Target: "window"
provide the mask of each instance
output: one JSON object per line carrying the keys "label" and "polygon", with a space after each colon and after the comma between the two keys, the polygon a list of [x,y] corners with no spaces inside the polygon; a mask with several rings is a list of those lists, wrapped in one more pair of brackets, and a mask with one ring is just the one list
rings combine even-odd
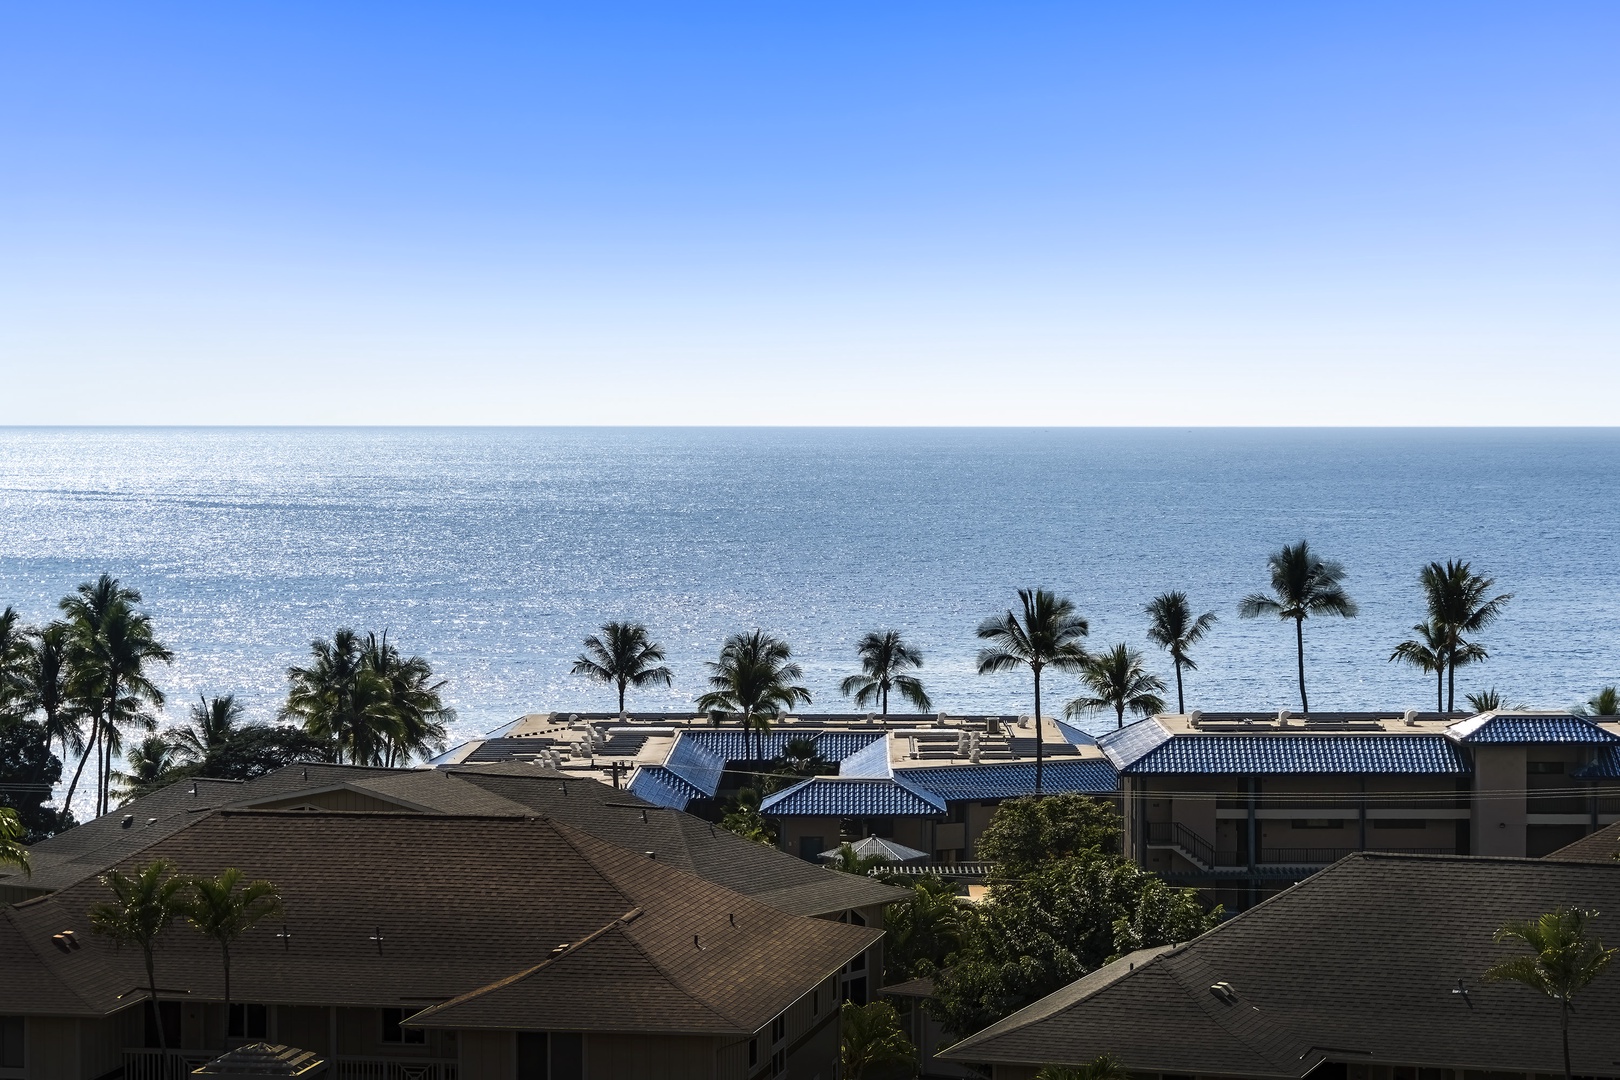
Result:
{"label": "window", "polygon": [[813,991],[812,1000],[812,1016],[819,1016],[819,987]]}
{"label": "window", "polygon": [[382,1023],[381,1041],[385,1043],[412,1045],[423,1045],[426,1041],[426,1030],[418,1028],[407,1028],[402,1026],[404,1020],[414,1013],[397,1008],[381,1009]]}
{"label": "window", "polygon": [[1377,819],[1371,822],[1375,830],[1391,829],[1402,830],[1421,830],[1426,828],[1426,821],[1422,819]]}
{"label": "window", "polygon": [[230,1007],[228,1027],[228,1037],[254,1039],[263,1039],[268,1037],[268,1007],[262,1004],[241,1004],[233,1003]]}
{"label": "window", "polygon": [[517,1036],[517,1080],[583,1080],[583,1037],[580,1033],[557,1032],[519,1032]]}
{"label": "window", "polygon": [[773,1045],[780,1042],[785,1038],[786,1030],[786,1016],[783,1014],[775,1018],[772,1023],[771,1032],[771,1041]]}
{"label": "window", "polygon": [[1565,763],[1561,761],[1529,761],[1527,765],[1527,775],[1562,775],[1565,770]]}
{"label": "window", "polygon": [[24,1019],[20,1016],[0,1016],[0,1068],[21,1069],[25,1067],[24,1046]]}
{"label": "window", "polygon": [[822,836],[801,836],[799,842],[799,857],[807,861],[815,861],[822,850],[826,850]]}
{"label": "window", "polygon": [[785,1071],[786,1050],[778,1050],[773,1054],[771,1062],[771,1075],[774,1077],[782,1075]]}
{"label": "window", "polygon": [[755,1067],[758,1063],[758,1039],[751,1039],[748,1044],[748,1064],[749,1068]]}
{"label": "window", "polygon": [[1339,829],[1344,827],[1344,819],[1293,819],[1291,823],[1292,827],[1297,830]]}

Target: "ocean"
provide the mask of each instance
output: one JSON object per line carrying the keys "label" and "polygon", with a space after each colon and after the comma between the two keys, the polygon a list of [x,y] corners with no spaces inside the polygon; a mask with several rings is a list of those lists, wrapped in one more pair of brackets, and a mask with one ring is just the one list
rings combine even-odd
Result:
{"label": "ocean", "polygon": [[[1360,617],[1307,623],[1308,683],[1315,710],[1432,707],[1431,681],[1387,657],[1423,613],[1416,573],[1428,559],[1466,558],[1515,596],[1483,638],[1491,660],[1459,674],[1459,692],[1496,686],[1511,700],[1538,706],[1574,705],[1620,672],[1620,430],[713,429],[68,429],[0,428],[0,601],[41,622],[75,585],[107,570],[140,591],[176,661],[157,673],[174,721],[199,694],[237,693],[254,719],[273,719],[285,691],[285,669],[306,657],[310,640],[342,626],[380,630],[449,679],[457,738],[483,732],[526,712],[611,708],[611,693],[568,674],[583,637],[609,618],[643,620],[667,650],[676,685],[631,694],[630,710],[686,709],[727,633],[763,626],[791,642],[818,711],[848,708],[836,686],[854,667],[853,643],[865,630],[896,626],[925,653],[925,684],[943,711],[1028,712],[1027,678],[975,674],[976,624],[1013,603],[1019,586],[1045,586],[1073,598],[1090,621],[1092,645],[1132,642],[1168,680],[1168,659],[1145,640],[1142,605],[1157,592],[1179,588],[1220,618],[1187,678],[1189,708],[1270,710],[1297,704],[1292,629],[1276,619],[1239,621],[1238,598],[1265,586],[1267,553],[1300,537],[1345,565]],[[1060,704],[1077,690],[1062,676],[1049,681],[1046,700]]]}

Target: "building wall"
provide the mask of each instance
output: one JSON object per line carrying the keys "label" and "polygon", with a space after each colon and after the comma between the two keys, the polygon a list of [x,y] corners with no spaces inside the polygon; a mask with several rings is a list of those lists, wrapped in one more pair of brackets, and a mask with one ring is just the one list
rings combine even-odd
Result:
{"label": "building wall", "polygon": [[333,1053],[331,1034],[332,1009],[315,1006],[278,1006],[273,1011],[271,1028],[275,1042],[307,1050],[327,1058]]}
{"label": "building wall", "polygon": [[1527,754],[1524,746],[1480,746],[1474,750],[1474,775],[1475,797],[1471,836],[1473,853],[1477,855],[1523,857],[1526,851],[1527,831],[1525,786]]}
{"label": "building wall", "polygon": [[487,1078],[491,1080],[506,1080],[515,1076],[517,1066],[515,1033],[510,1031],[462,1030],[459,1034],[459,1075],[469,1078]]}
{"label": "building wall", "polygon": [[25,1022],[25,1067],[23,1071],[0,1070],[0,1077],[25,1077],[29,1080],[78,1080],[87,1075],[81,1063],[81,1020],[66,1018],[29,1017]]}
{"label": "building wall", "polygon": [[[655,1076],[672,1080],[715,1080],[717,1040],[708,1037],[587,1035],[585,1039],[585,1072],[588,1080],[634,1080]],[[479,1072],[468,1075],[487,1076],[497,1075]]]}

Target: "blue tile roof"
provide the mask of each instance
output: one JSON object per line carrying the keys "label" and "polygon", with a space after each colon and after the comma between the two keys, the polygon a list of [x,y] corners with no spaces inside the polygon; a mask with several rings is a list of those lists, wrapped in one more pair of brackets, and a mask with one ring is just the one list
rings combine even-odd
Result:
{"label": "blue tile roof", "polygon": [[1608,745],[1598,750],[1593,761],[1570,774],[1571,778],[1581,780],[1605,780],[1620,779],[1620,746]]}
{"label": "blue tile roof", "polygon": [[656,805],[684,811],[692,801],[708,797],[710,794],[683,779],[677,774],[662,766],[653,765],[639,768],[626,789],[632,794]]}
{"label": "blue tile roof", "polygon": [[768,797],[761,803],[761,812],[774,817],[805,817],[930,816],[944,812],[945,804],[939,797],[892,778],[877,779],[830,777],[814,777]]}
{"label": "blue tile roof", "polygon": [[881,731],[863,732],[834,731],[818,732],[789,729],[769,732],[755,740],[750,738],[745,745],[745,732],[738,727],[728,729],[683,731],[679,737],[680,742],[701,748],[715,758],[725,762],[745,761],[757,754],[761,760],[769,760],[781,755],[790,741],[802,739],[814,742],[818,755],[830,762],[839,762],[885,737]]}
{"label": "blue tile roof", "polygon": [[1450,738],[1437,734],[1180,734],[1167,737],[1132,760],[1117,761],[1121,775],[1207,774],[1294,774],[1310,773],[1467,775],[1473,771],[1467,757]]}
{"label": "blue tile roof", "polygon": [[1147,718],[1099,737],[1097,743],[1117,769],[1124,769],[1173,737],[1170,732],[1154,718]]}
{"label": "blue tile roof", "polygon": [[1485,714],[1450,726],[1447,733],[1454,739],[1465,744],[1572,744],[1579,745],[1620,744],[1620,738],[1585,718],[1571,715],[1541,714]]}
{"label": "blue tile roof", "polygon": [[[993,800],[1033,794],[1035,768],[1032,761],[897,769],[894,774],[912,787],[929,792],[946,801]],[[1114,794],[1118,789],[1117,773],[1109,762],[1099,759],[1048,761],[1043,768],[1043,792],[1050,793]]]}

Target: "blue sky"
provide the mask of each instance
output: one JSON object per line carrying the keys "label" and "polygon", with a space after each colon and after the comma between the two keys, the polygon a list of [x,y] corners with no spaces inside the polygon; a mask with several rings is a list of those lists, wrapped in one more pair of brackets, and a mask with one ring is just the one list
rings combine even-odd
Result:
{"label": "blue sky", "polygon": [[0,8],[0,423],[1609,424],[1620,393],[1620,4],[1111,4],[66,4]]}

